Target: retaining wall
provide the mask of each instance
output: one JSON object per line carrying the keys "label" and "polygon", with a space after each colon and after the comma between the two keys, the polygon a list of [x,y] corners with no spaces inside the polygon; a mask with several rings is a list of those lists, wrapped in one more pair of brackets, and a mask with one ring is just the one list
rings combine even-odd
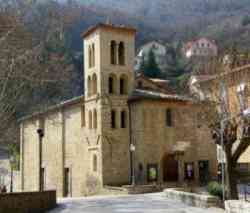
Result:
{"label": "retaining wall", "polygon": [[227,200],[229,201],[225,201],[225,205],[226,213],[250,213],[250,202],[248,202],[237,200]]}
{"label": "retaining wall", "polygon": [[205,208],[216,207],[220,207],[221,203],[219,198],[213,196],[200,194],[193,193],[189,192],[188,193],[186,189],[177,188],[173,188],[175,189],[166,189],[164,190],[164,194],[167,198],[182,202],[188,205],[193,206]]}
{"label": "retaining wall", "polygon": [[56,207],[56,191],[46,191],[42,192],[30,192],[16,193],[12,193],[0,194],[0,213],[42,213],[55,207]]}

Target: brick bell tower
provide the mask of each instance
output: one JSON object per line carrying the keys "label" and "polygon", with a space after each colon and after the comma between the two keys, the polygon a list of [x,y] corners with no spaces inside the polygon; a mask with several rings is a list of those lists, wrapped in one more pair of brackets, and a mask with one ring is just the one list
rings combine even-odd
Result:
{"label": "brick bell tower", "polygon": [[136,29],[122,26],[116,26],[108,24],[99,24],[82,34],[84,41],[84,57],[85,101],[86,129],[89,143],[89,155],[90,163],[93,159],[97,162],[92,171],[99,179],[103,185],[110,185],[127,184],[129,181],[130,170],[129,161],[129,114],[127,101],[129,95],[133,88],[133,73],[135,49],[135,37]]}

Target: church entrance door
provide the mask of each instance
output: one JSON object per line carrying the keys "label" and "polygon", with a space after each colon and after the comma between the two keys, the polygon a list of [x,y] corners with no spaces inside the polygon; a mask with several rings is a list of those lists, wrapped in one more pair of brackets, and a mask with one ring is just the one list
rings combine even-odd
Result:
{"label": "church entrance door", "polygon": [[166,182],[177,182],[178,180],[178,161],[174,160],[174,155],[165,154],[162,161],[163,175],[163,181]]}

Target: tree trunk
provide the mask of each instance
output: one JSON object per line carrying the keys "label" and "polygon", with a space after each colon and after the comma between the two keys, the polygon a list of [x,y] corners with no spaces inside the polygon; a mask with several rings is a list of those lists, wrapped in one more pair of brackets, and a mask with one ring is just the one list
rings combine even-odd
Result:
{"label": "tree trunk", "polygon": [[232,160],[231,147],[226,147],[226,175],[226,198],[232,200],[238,200],[239,196],[238,198],[237,180],[237,175],[236,168],[237,162],[232,162]]}

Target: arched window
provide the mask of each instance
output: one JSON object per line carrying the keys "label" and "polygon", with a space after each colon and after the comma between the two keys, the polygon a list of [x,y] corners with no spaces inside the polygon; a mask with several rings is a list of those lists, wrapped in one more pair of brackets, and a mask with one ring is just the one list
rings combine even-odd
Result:
{"label": "arched window", "polygon": [[92,111],[90,109],[89,114],[89,129],[92,129]]}
{"label": "arched window", "polygon": [[167,127],[171,127],[172,125],[172,113],[171,109],[167,109],[166,112],[166,125]]}
{"label": "arched window", "polygon": [[91,92],[92,88],[91,82],[91,78],[92,77],[88,76],[87,87],[87,91],[88,89],[87,93],[89,97],[90,96],[92,95],[92,90]]}
{"label": "arched window", "polygon": [[111,128],[114,128],[112,129],[116,128],[116,112],[117,111],[113,110],[111,112]]}
{"label": "arched window", "polygon": [[110,51],[111,63],[111,64],[116,65],[117,63],[117,45],[115,41],[111,41]]}
{"label": "arched window", "polygon": [[124,42],[120,42],[119,44],[118,51],[119,65],[125,65],[125,49]]}
{"label": "arched window", "polygon": [[96,74],[93,74],[92,79],[92,89],[93,95],[97,94],[97,78]]}
{"label": "arched window", "polygon": [[93,171],[96,172],[97,172],[97,156],[95,153],[93,156]]}
{"label": "arched window", "polygon": [[97,113],[96,109],[94,109],[93,114],[93,128],[96,129],[97,129]]}
{"label": "arched window", "polygon": [[85,105],[82,105],[81,110],[81,126],[84,127],[85,125]]}
{"label": "arched window", "polygon": [[126,128],[127,124],[126,118],[127,120],[126,116],[127,118],[126,113],[126,111],[121,111],[121,121],[120,119],[121,122],[120,127],[122,128]]}
{"label": "arched window", "polygon": [[116,77],[113,75],[111,75],[108,80],[109,81],[108,84],[109,94],[115,94],[116,92]]}
{"label": "arched window", "polygon": [[95,65],[95,46],[96,45],[92,44],[92,67],[96,66]]}
{"label": "arched window", "polygon": [[129,93],[128,92],[128,86],[127,81],[128,83],[127,78],[124,74],[120,79],[120,93],[121,95]]}
{"label": "arched window", "polygon": [[88,65],[90,69],[92,66],[92,53],[91,46],[89,46],[88,49]]}

